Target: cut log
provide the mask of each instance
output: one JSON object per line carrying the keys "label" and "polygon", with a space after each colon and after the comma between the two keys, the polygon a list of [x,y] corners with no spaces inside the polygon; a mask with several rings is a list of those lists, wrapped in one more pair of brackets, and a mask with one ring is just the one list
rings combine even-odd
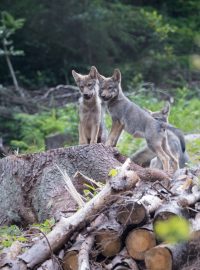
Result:
{"label": "cut log", "polygon": [[114,231],[103,231],[103,230],[98,232],[98,235],[96,235],[96,242],[98,251],[104,256],[107,257],[112,257],[119,253],[120,250],[122,245],[121,241],[121,237]]}
{"label": "cut log", "polygon": [[45,138],[45,149],[47,150],[54,149],[58,148],[63,147],[66,145],[71,145],[74,143],[72,142],[78,141],[78,138],[73,138],[75,137],[69,134],[57,133],[56,134],[52,134],[46,137]]}
{"label": "cut log", "polygon": [[147,269],[150,270],[175,270],[180,269],[180,268],[184,263],[187,258],[186,253],[187,249],[187,245],[184,243],[180,244],[172,245],[165,245],[165,244],[157,246],[149,250],[145,253],[145,264]]}
{"label": "cut log", "polygon": [[95,240],[96,244],[97,254],[100,253],[104,256],[107,257],[112,257],[119,253],[121,249],[122,245],[122,242],[121,237],[123,232],[123,228],[120,224],[116,222],[115,218],[115,214],[113,215],[112,207],[111,206],[111,210],[108,215],[107,220],[106,220],[105,216],[102,220],[102,222],[94,232],[95,236]]}
{"label": "cut log", "polygon": [[78,252],[80,251],[76,250],[68,250],[63,259],[63,269],[66,270],[78,270]]}
{"label": "cut log", "polygon": [[157,196],[148,194],[146,195],[145,195],[138,201],[144,205],[148,213],[153,213],[162,205],[163,201],[164,200],[162,200]]}
{"label": "cut log", "polygon": [[[62,148],[52,150],[42,153],[31,154],[18,156],[9,156],[0,160],[0,180],[1,184],[0,199],[0,225],[14,223],[26,225],[37,221],[41,222],[50,217],[56,216],[62,212],[66,213],[75,212],[77,209],[77,205],[71,197],[64,187],[65,183],[56,165],[58,165],[61,169],[66,170],[71,178],[78,170],[85,175],[98,181],[106,181],[109,170],[121,165],[114,157],[112,148],[106,147],[100,144],[95,145],[75,146],[76,147]],[[74,185],[79,192],[82,192],[84,188],[82,182],[74,181]]]}
{"label": "cut log", "polygon": [[[85,206],[78,211],[72,216],[68,218],[61,217],[61,219],[47,236],[48,241],[51,247],[52,251],[56,251],[65,243],[69,240],[71,236],[74,232],[79,230],[93,220],[100,211],[109,204],[117,199],[117,196],[113,196],[117,191],[110,187],[115,186],[111,183],[122,182],[121,189],[119,183],[116,190],[125,191],[131,189],[134,187],[139,179],[137,175],[133,171],[131,175],[129,170],[128,172],[128,176],[126,176],[126,180],[119,178],[120,173],[116,176],[110,179],[110,180],[101,191],[95,197],[85,204]],[[20,256],[20,259],[27,264],[28,267],[32,268],[48,259],[50,255],[50,250],[46,239],[42,239],[34,245],[26,252]],[[122,165],[122,171],[125,171],[126,167]]]}
{"label": "cut log", "polygon": [[115,209],[116,216],[116,220],[121,224],[123,224],[123,226],[133,225],[137,225],[142,224],[147,220],[147,213],[146,209],[143,204],[133,201],[119,200]]}
{"label": "cut log", "polygon": [[163,204],[156,210],[153,221],[153,227],[155,232],[155,227],[157,222],[162,221],[166,221],[175,216],[179,217],[187,217],[187,211],[186,211],[182,208],[178,206],[177,202],[174,200],[175,201],[166,202]]}
{"label": "cut log", "polygon": [[146,226],[146,227],[135,229],[130,232],[126,238],[126,248],[129,254],[133,259],[140,260],[144,260],[145,254],[146,251],[156,246],[156,241],[155,236],[152,230]]}
{"label": "cut log", "polygon": [[126,249],[124,248],[112,261],[111,263],[106,266],[106,269],[109,270],[115,269],[116,270],[125,270],[129,269],[134,270],[138,270],[138,267],[136,262],[131,258],[130,257]]}
{"label": "cut log", "polygon": [[[60,216],[60,213],[71,213],[77,211],[77,205],[72,199],[70,195],[64,188],[65,184],[57,166],[66,171],[71,178],[77,171],[79,171],[93,180],[105,182],[107,178],[109,171],[114,168],[121,166],[121,164],[116,158],[116,152],[113,148],[105,146],[101,144],[95,144],[93,145],[86,145],[63,148],[56,149],[41,153],[29,154],[25,155],[9,156],[0,160],[0,180],[1,184],[0,197],[0,225],[14,223],[25,225],[36,222],[41,222],[50,217],[56,216]],[[166,179],[167,175],[163,172],[158,170],[151,170],[151,174],[139,166],[134,166],[132,162],[130,167],[142,176],[141,180],[149,180]],[[80,194],[83,190],[83,182],[75,179],[74,184]]]}

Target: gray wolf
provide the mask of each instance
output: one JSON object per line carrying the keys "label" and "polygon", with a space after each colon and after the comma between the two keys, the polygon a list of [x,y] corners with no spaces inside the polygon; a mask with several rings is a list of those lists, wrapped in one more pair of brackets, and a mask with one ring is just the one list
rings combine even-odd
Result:
{"label": "gray wolf", "polygon": [[79,88],[81,95],[79,102],[79,116],[80,120],[79,127],[79,144],[93,144],[99,142],[105,143],[106,139],[106,132],[104,122],[104,110],[101,103],[102,103],[99,97],[99,82],[97,76],[97,69],[93,66],[92,66],[88,75],[79,74],[72,69],[72,74],[76,83]]}
{"label": "gray wolf", "polygon": [[[151,115],[156,119],[161,122],[163,122],[167,123],[166,129],[168,141],[170,149],[173,154],[174,155],[178,157],[179,163],[179,167],[181,168],[185,167],[186,164],[189,160],[188,155],[186,151],[186,145],[184,136],[183,132],[179,129],[169,124],[168,119],[170,111],[170,104],[167,102],[162,110],[157,112],[150,112]],[[162,168],[162,165],[159,159],[155,157],[151,162],[151,167]]]}
{"label": "gray wolf", "polygon": [[[116,146],[118,139],[123,129],[135,137],[141,137],[145,138],[148,146],[156,155],[161,161],[164,171],[170,172],[172,168],[175,172],[179,167],[178,158],[172,154],[170,149],[168,143],[166,132],[166,124],[160,122],[155,119],[147,112],[134,103],[129,100],[123,93],[121,86],[121,73],[119,69],[115,69],[112,77],[107,78],[99,74],[98,75],[100,86],[100,97],[105,101],[107,101],[108,110],[111,116],[112,120],[112,127],[110,133],[106,142],[106,145],[112,146]],[[172,167],[170,169],[170,163]]]}

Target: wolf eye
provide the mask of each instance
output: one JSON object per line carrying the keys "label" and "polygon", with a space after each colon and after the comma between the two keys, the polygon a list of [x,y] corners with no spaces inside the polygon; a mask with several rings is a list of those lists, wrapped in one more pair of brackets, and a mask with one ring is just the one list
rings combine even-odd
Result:
{"label": "wolf eye", "polygon": [[88,83],[88,87],[91,87],[92,85],[92,83]]}

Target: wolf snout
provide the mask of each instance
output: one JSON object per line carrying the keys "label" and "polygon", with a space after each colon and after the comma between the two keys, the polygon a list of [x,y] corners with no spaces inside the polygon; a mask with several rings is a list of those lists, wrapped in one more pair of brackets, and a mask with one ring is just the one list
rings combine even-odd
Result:
{"label": "wolf snout", "polygon": [[89,99],[93,96],[90,94],[83,94],[84,99],[88,100]]}
{"label": "wolf snout", "polygon": [[110,98],[110,96],[102,94],[100,96],[104,101],[108,101]]}

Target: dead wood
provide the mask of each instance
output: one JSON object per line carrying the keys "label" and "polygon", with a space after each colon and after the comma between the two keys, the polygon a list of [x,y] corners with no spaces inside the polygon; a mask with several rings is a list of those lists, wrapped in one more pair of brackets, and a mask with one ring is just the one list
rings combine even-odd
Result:
{"label": "dead wood", "polygon": [[148,270],[174,270],[179,269],[183,265],[187,258],[186,253],[187,255],[187,246],[184,242],[180,244],[171,245],[163,244],[155,247],[149,250],[145,253],[145,264]]}
{"label": "dead wood", "polygon": [[[150,168],[144,168],[138,165],[133,162],[131,162],[130,165],[130,169],[136,172],[140,178],[142,180],[146,182],[164,181],[164,183],[167,187],[169,185],[170,175],[169,175],[162,170]],[[124,163],[126,159],[126,157],[124,156],[115,149],[115,151],[114,153],[115,157],[119,162]]]}
{"label": "dead wood", "polygon": [[140,203],[132,200],[130,199],[127,199],[123,200],[118,200],[116,204],[115,206],[114,204],[114,210],[116,214],[116,220],[121,224],[123,224],[123,226],[134,225],[138,225],[144,223],[147,219],[147,211],[143,204]]}
{"label": "dead wood", "polygon": [[200,192],[197,186],[196,190],[195,188],[191,194],[184,195],[186,196],[181,196],[178,200],[178,204],[182,207],[186,207],[194,204],[198,201],[200,200]]}
{"label": "dead wood", "polygon": [[[0,111],[1,111],[6,113],[2,115],[5,117],[12,115],[14,111],[21,112],[35,113],[46,108],[62,107],[69,103],[73,102],[77,102],[80,96],[78,88],[72,85],[60,85],[47,89],[43,89],[28,91],[23,89],[26,99],[23,99],[16,94],[13,87],[6,88],[0,88]],[[13,108],[10,115],[7,114],[8,108]]]}
{"label": "dead wood", "polygon": [[[85,175],[98,181],[106,181],[108,173],[111,169],[121,165],[114,157],[112,149],[100,144],[93,145],[77,146],[52,150],[46,152],[31,154],[14,156],[14,155],[6,157],[0,160],[0,180],[1,184],[0,199],[0,225],[7,224],[20,223],[25,225],[39,221],[40,222],[50,217],[60,215],[61,212],[68,213],[77,211],[77,205],[72,199],[70,195],[64,188],[65,184],[57,166],[66,171],[71,178],[78,170]],[[81,194],[84,188],[82,181],[74,180],[74,185]]]}
{"label": "dead wood", "polygon": [[89,254],[93,246],[94,242],[94,237],[93,235],[89,235],[82,244],[79,252],[78,261],[78,270],[89,270],[91,269],[89,261]]}
{"label": "dead wood", "polygon": [[66,270],[78,270],[78,254],[81,246],[81,242],[79,245],[75,246],[74,246],[65,253],[63,260],[63,269]]}
{"label": "dead wood", "polygon": [[97,251],[106,257],[111,257],[117,255],[121,249],[122,243],[121,236],[123,231],[120,225],[116,223],[114,224],[107,223],[107,224],[102,225],[95,234],[95,239]]}
{"label": "dead wood", "polygon": [[[93,145],[87,145],[56,149],[45,152],[32,154],[20,155],[14,155],[6,157],[0,160],[0,179],[1,183],[0,200],[0,225],[13,223],[24,224],[24,225],[36,222],[40,222],[50,217],[55,217],[60,216],[60,213],[71,213],[77,211],[77,205],[72,199],[70,195],[64,188],[65,183],[57,167],[57,165],[63,170],[65,170],[71,178],[78,171],[95,180],[105,182],[108,174],[110,170],[122,165],[116,158],[116,152],[113,148],[107,147],[101,144],[95,144]],[[141,180],[148,180],[149,174],[147,170],[135,165],[131,162],[131,169],[133,169],[142,176]],[[165,180],[167,176],[164,172],[157,170],[151,170],[152,174],[149,179],[152,181],[153,176],[156,180],[159,173],[161,179]],[[78,191],[82,193],[84,188],[82,180],[74,179],[73,183]],[[118,182],[113,183],[117,189]]]}
{"label": "dead wood", "polygon": [[163,200],[159,198],[159,197],[155,195],[154,195],[149,194],[145,195],[138,201],[143,204],[143,205],[147,211],[149,213],[153,213],[162,205],[163,201]]}
{"label": "dead wood", "polygon": [[[120,173],[116,176],[110,179],[110,180],[105,186],[95,197],[85,204],[85,206],[78,211],[73,215],[71,217],[67,218],[62,217],[61,219],[47,236],[48,240],[52,250],[54,251],[58,250],[61,246],[69,240],[71,236],[74,232],[80,230],[84,226],[93,220],[100,211],[106,206],[117,199],[117,196],[113,196],[117,191],[112,187],[116,187],[118,191],[125,191],[133,188],[139,179],[137,175],[133,172],[128,171],[128,175],[126,176],[126,180],[120,178]],[[50,255],[50,251],[46,239],[43,239],[34,245],[26,252],[19,257],[26,263],[28,267],[32,268],[41,263],[45,261]],[[122,176],[127,168],[122,166]],[[115,184],[121,181],[122,183],[121,187],[119,184],[116,186]]]}
{"label": "dead wood", "polygon": [[124,248],[106,267],[107,270],[117,269],[120,270],[128,270],[126,269],[138,270],[138,267],[136,262],[131,258],[130,257],[126,249],[127,248]]}
{"label": "dead wood", "polygon": [[156,246],[156,239],[152,229],[146,226],[144,227],[132,230],[128,235],[126,238],[126,248],[129,254],[133,259],[140,260],[144,260],[145,254],[146,251]]}
{"label": "dead wood", "polygon": [[166,221],[175,216],[180,217],[187,217],[188,214],[187,211],[179,206],[178,205],[176,201],[177,200],[172,200],[174,201],[167,201],[164,203],[156,210],[153,221],[153,226],[155,230],[156,223],[162,221]]}
{"label": "dead wood", "polygon": [[54,260],[50,259],[48,260],[41,265],[41,266],[36,269],[38,270],[62,270],[61,265],[57,262]]}

